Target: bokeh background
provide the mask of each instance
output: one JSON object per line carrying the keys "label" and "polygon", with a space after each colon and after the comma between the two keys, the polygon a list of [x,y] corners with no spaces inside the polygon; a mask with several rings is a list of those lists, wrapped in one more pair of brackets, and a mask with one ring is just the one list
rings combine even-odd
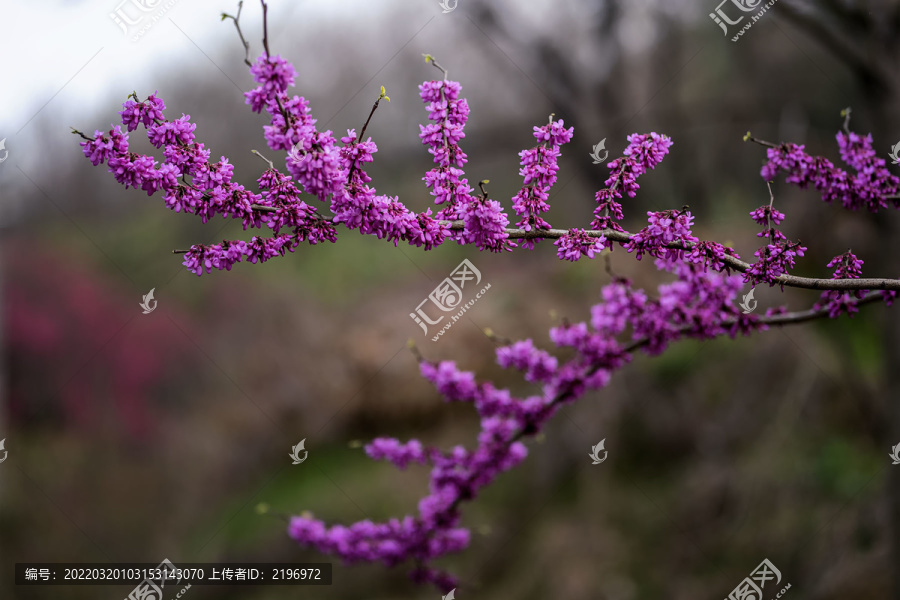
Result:
{"label": "bokeh background", "polygon": [[[610,277],[603,259],[562,263],[548,241],[531,250],[492,256],[448,243],[428,253],[339,229],[339,243],[300,247],[294,255],[198,278],[184,269],[172,250],[246,235],[237,224],[173,213],[156,197],[125,189],[83,157],[71,129],[108,129],[129,92],[165,98],[168,118],[190,113],[200,141],[235,164],[235,180],[251,187],[266,165],[249,151],[255,148],[283,167],[284,155],[265,148],[262,115],[250,113],[241,93],[254,87],[234,25],[219,14],[237,12],[237,2],[182,0],[157,5],[153,25],[134,41],[109,16],[119,9],[135,15],[131,2],[0,2],[0,38],[6,51],[0,66],[0,134],[10,155],[0,166],[3,348],[0,429],[10,455],[0,466],[0,599],[125,598],[129,587],[15,587],[14,562],[208,561],[335,562],[331,587],[193,587],[184,597],[253,600],[439,598],[437,590],[410,584],[404,568],[344,564],[291,543],[281,516],[309,511],[332,524],[412,514],[428,483],[424,466],[401,471],[369,460],[358,445],[380,435],[445,446],[474,444],[478,425],[470,406],[448,405],[419,377],[409,338],[431,359],[450,359],[486,378],[525,392],[521,379],[494,363],[494,343],[482,330],[551,347],[546,331],[562,319],[584,320]],[[529,441],[530,457],[464,509],[472,547],[439,563],[461,577],[457,598],[607,600],[723,598],[766,557],[780,569],[792,599],[900,599],[900,472],[887,455],[900,438],[900,327],[891,309],[873,304],[854,317],[775,330],[747,339],[678,343],[659,358],[640,357],[615,375],[611,385],[561,412],[538,439]],[[624,149],[628,133],[658,131],[674,138],[671,153],[625,204],[627,228],[640,228],[647,211],[691,205],[699,237],[731,244],[747,259],[758,245],[749,212],[770,198],[759,172],[765,149],[741,139],[747,131],[772,142],[795,141],[840,163],[835,137],[844,107],[852,107],[851,130],[871,134],[882,158],[900,138],[897,65],[900,4],[884,0],[781,0],[734,44],[709,17],[718,0],[462,1],[445,15],[437,1],[269,1],[271,51],[291,59],[299,72],[294,92],[307,97],[320,127],[359,130],[382,84],[389,94],[367,130],[380,149],[369,171],[376,187],[420,211],[432,203],[421,178],[433,163],[416,135],[427,118],[416,84],[440,76],[421,56],[431,52],[461,84],[472,110],[464,141],[470,180],[490,179],[489,192],[509,211],[520,182],[517,152],[533,145],[532,128],[554,114],[576,128],[573,143],[565,146],[549,219],[557,228],[586,227],[607,169],[587,156],[602,138],[613,159]],[[789,236],[810,246],[795,273],[828,278],[830,258],[852,247],[870,276],[899,276],[900,228],[896,214],[855,214],[822,203],[817,194],[778,182],[772,187]],[[424,336],[408,314],[464,257],[473,261],[492,288],[437,344]],[[650,264],[616,250],[609,267],[651,289],[667,279]],[[782,304],[801,310],[815,302],[816,292],[759,288],[759,310]],[[261,53],[261,7],[249,0],[240,19],[254,59]],[[586,454],[603,438],[610,458],[595,467]],[[310,457],[293,467],[287,453],[303,438]],[[159,308],[144,316],[137,303],[153,287]],[[148,152],[142,129],[130,137]]]}

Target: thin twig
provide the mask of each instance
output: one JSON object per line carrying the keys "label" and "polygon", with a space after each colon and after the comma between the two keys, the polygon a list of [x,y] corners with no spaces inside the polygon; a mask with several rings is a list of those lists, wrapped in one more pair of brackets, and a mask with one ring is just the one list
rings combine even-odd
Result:
{"label": "thin twig", "polygon": [[444,80],[447,80],[448,74],[448,70],[443,67],[436,61],[432,55],[428,54],[422,54],[423,57],[425,57],[426,62],[430,62],[437,68],[442,71]]}
{"label": "thin twig", "polygon": [[223,21],[228,18],[232,19],[239,35],[241,42],[245,49],[245,57],[244,62],[249,66],[253,66],[249,59],[250,49],[250,45],[243,36],[239,23],[243,2],[243,0],[238,1],[238,10],[236,16],[232,16],[225,13],[221,13],[221,17]]}
{"label": "thin twig", "polygon": [[[820,279],[794,276],[785,274],[771,279],[773,283],[797,288],[821,290],[900,290],[900,280],[879,278],[843,279]],[[536,230],[529,231],[513,228],[505,228],[509,239],[557,239],[566,235],[569,231],[562,229]],[[585,230],[585,235],[592,237],[603,237],[623,244],[631,241],[634,234],[608,229],[601,230]],[[727,254],[722,259],[730,268],[742,272],[748,271],[753,265]],[[695,243],[676,241],[664,245],[661,247],[683,250],[689,250],[694,247]],[[466,227],[461,219],[454,221],[440,221],[449,226],[449,230],[462,230]]]}
{"label": "thin twig", "polygon": [[486,179],[478,182],[478,185],[483,195],[483,199],[486,200],[488,199],[488,194],[484,188],[484,185],[489,183],[490,181]]}
{"label": "thin twig", "polygon": [[756,138],[749,132],[744,136],[744,141],[750,141],[767,147],[774,148],[780,148],[782,145],[772,143],[767,141]]}
{"label": "thin twig", "polygon": [[848,136],[850,135],[849,124],[851,116],[851,111],[852,113],[851,107],[847,107],[841,111],[841,116],[844,116],[843,128],[845,132]]}
{"label": "thin twig", "polygon": [[89,137],[82,132],[74,128],[70,127],[72,129],[72,133],[78,135],[84,139],[88,141],[95,141],[95,138],[93,138]]}
{"label": "thin twig", "polygon": [[274,170],[275,168],[273,162],[269,160],[261,154],[261,153],[254,149],[251,149],[251,153],[255,154],[258,156],[267,163],[268,163],[270,169]]}
{"label": "thin twig", "polygon": [[268,42],[267,27],[267,5],[265,0],[261,0],[261,3],[263,11],[263,44],[267,58],[270,54]]}

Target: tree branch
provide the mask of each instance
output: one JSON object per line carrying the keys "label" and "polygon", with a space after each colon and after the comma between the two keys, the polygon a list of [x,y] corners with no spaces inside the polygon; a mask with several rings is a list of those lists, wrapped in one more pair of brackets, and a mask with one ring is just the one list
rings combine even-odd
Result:
{"label": "tree branch", "polygon": [[[801,277],[786,274],[772,279],[775,283],[797,288],[821,290],[900,290],[900,280],[879,278],[841,279],[824,279]],[[568,234],[569,230],[555,229],[526,231],[522,229],[505,228],[510,239],[557,239]],[[585,235],[592,237],[601,237],[621,243],[627,243],[632,239],[634,234],[606,229],[604,230],[585,230]],[[752,265],[733,256],[725,255],[723,260],[729,267],[741,272],[747,272]],[[665,248],[689,250],[696,244],[679,242],[666,243]],[[463,220],[448,222],[451,230],[461,230],[465,228]]]}

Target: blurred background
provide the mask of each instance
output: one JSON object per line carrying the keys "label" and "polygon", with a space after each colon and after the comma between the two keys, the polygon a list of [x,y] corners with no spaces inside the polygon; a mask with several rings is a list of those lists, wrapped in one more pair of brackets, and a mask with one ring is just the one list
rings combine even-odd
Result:
{"label": "blurred background", "polygon": [[[237,2],[186,0],[134,3],[50,1],[36,3],[1,2],[0,133],[9,156],[0,165],[3,348],[0,429],[9,456],[0,466],[0,599],[123,598],[130,587],[15,587],[14,562],[210,562],[214,561],[335,562],[331,587],[192,587],[184,597],[253,600],[439,598],[437,590],[409,583],[405,568],[349,565],[291,543],[282,516],[308,511],[332,524],[413,514],[427,488],[428,470],[414,465],[404,472],[366,458],[358,443],[386,435],[447,447],[473,444],[479,427],[471,406],[447,405],[420,376],[406,340],[413,338],[429,359],[449,359],[520,394],[529,392],[517,375],[498,368],[486,329],[550,349],[547,331],[562,319],[584,320],[610,277],[602,259],[560,262],[551,243],[496,256],[449,244],[428,252],[339,229],[339,243],[300,247],[294,255],[197,278],[171,250],[228,239],[250,239],[238,224],[170,212],[160,199],[123,186],[84,158],[71,130],[107,130],[131,91],[143,98],[158,89],[170,119],[190,113],[199,140],[235,165],[235,180],[251,188],[266,165],[249,151],[256,148],[283,169],[285,156],[264,146],[264,116],[250,112],[241,93],[254,87],[234,25],[219,14],[237,12]],[[854,317],[775,330],[747,339],[678,343],[659,358],[639,357],[602,389],[561,412],[538,439],[529,441],[530,457],[465,508],[464,524],[474,532],[470,549],[437,563],[461,577],[457,598],[601,600],[724,598],[766,557],[780,570],[788,599],[900,599],[900,473],[887,456],[900,437],[900,321],[875,304]],[[563,153],[548,220],[557,228],[587,227],[608,165],[594,165],[588,153],[601,138],[614,159],[631,133],[661,132],[675,140],[670,154],[624,205],[628,230],[641,228],[646,212],[690,205],[699,237],[733,245],[744,259],[752,258],[758,228],[747,214],[770,199],[760,172],[765,148],[741,140],[746,131],[772,142],[791,141],[841,164],[835,139],[844,107],[852,107],[851,130],[871,134],[883,159],[900,137],[897,80],[900,4],[883,0],[779,1],[735,43],[710,18],[718,0],[462,1],[449,13],[435,1],[269,1],[270,48],[291,60],[300,74],[293,92],[307,97],[320,129],[360,129],[382,84],[388,93],[367,130],[380,149],[368,170],[376,188],[421,211],[432,203],[421,177],[433,164],[417,136],[427,116],[416,85],[441,75],[421,57],[430,52],[461,85],[472,110],[464,141],[469,182],[490,178],[489,193],[508,210],[520,185],[517,152],[533,145],[532,129],[554,114],[576,129]],[[781,181],[772,186],[786,234],[810,247],[794,273],[829,278],[828,260],[852,247],[868,276],[896,277],[900,238],[897,214],[851,214]],[[408,315],[464,257],[475,264],[492,289],[435,344]],[[610,268],[651,289],[668,277],[616,250]],[[758,311],[782,304],[799,311],[815,302],[816,292],[760,288]],[[254,60],[261,52],[261,7],[253,1],[244,4],[241,23]],[[303,438],[310,455],[302,465],[291,465],[288,453]],[[586,454],[603,438],[610,457],[595,467]],[[137,304],[152,287],[159,307],[145,316]],[[130,135],[139,152],[151,150],[142,129]],[[122,15],[143,17],[120,27]]]}

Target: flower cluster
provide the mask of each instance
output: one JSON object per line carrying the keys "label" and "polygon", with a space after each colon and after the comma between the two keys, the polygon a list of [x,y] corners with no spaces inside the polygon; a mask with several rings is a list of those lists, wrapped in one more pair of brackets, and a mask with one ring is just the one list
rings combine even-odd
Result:
{"label": "flower cluster", "polygon": [[710,241],[700,241],[691,247],[690,254],[685,255],[685,260],[690,263],[698,265],[704,270],[725,271],[730,274],[730,268],[725,261],[726,255],[740,260],[740,256],[731,248],[716,242]]}
{"label": "flower cluster", "polygon": [[668,153],[672,143],[669,137],[652,132],[648,134],[632,134],[627,137],[629,144],[624,151],[622,156],[610,162],[608,167],[612,173],[605,183],[607,187],[598,191],[595,197],[597,204],[594,214],[595,218],[592,223],[592,228],[599,230],[609,228],[619,231],[623,231],[618,222],[623,218],[622,205],[616,200],[622,198],[622,190],[630,197],[635,197],[638,190],[637,178],[648,171],[654,169]]}
{"label": "flower cluster", "polygon": [[[858,311],[857,300],[865,296],[869,290],[842,291],[838,290],[830,290],[824,292],[814,307],[818,309],[824,308],[828,310],[829,318],[835,318],[845,312],[850,316]],[[861,277],[863,261],[857,258],[849,249],[846,253],[836,256],[828,263],[827,267],[834,268],[832,279],[857,279]]]}
{"label": "flower cluster", "polygon": [[437,215],[438,219],[451,221],[463,218],[464,210],[471,200],[473,188],[469,184],[462,167],[468,162],[467,156],[459,145],[459,141],[465,137],[464,128],[470,111],[466,99],[460,99],[461,86],[458,82],[445,80],[426,81],[419,85],[420,97],[426,105],[431,123],[419,126],[422,143],[428,146],[428,150],[437,166],[426,173],[423,179],[435,198],[435,204],[443,205]]}
{"label": "flower cluster", "polygon": [[245,93],[245,101],[255,113],[265,109],[271,116],[271,123],[264,127],[264,135],[269,147],[274,150],[288,150],[287,169],[304,192],[314,195],[323,201],[341,189],[346,175],[340,168],[340,151],[330,130],[319,132],[314,125],[318,121],[311,117],[308,102],[305,98],[298,96],[288,97],[287,89],[293,86],[296,72],[293,66],[279,55],[269,56],[263,54],[249,70],[259,86]]}
{"label": "flower cluster", "polygon": [[854,175],[836,167],[828,158],[819,156],[813,157],[805,152],[805,146],[788,143],[767,150],[768,162],[762,167],[761,176],[767,181],[773,181],[780,170],[788,173],[786,181],[804,188],[813,185],[821,194],[823,201],[830,203],[837,201],[846,209],[854,210],[865,208],[872,212],[891,206],[900,207],[900,200],[888,197],[897,195],[900,190],[900,179],[888,171],[885,160],[877,156],[873,148],[871,135],[863,137],[853,133],[838,132],[837,137],[841,158],[857,171]]}
{"label": "flower cluster", "polygon": [[363,234],[370,234],[393,241],[395,246],[401,240],[417,246],[424,246],[427,251],[442,243],[448,233],[448,227],[432,217],[430,209],[423,213],[417,214],[407,208],[396,198],[376,194],[375,190],[367,185],[372,179],[360,166],[365,163],[373,161],[372,154],[378,150],[372,139],[360,143],[354,130],[348,130],[348,135],[340,139],[345,145],[341,150],[341,169],[349,180],[332,198],[331,206],[335,223],[342,222],[350,229],[358,229]]}
{"label": "flower cluster", "polygon": [[[131,131],[143,125],[152,144],[163,151],[164,161],[160,166],[152,156],[128,152],[128,135],[115,125],[106,136],[97,130],[94,138],[81,143],[85,155],[96,165],[107,162],[115,178],[127,187],[139,187],[151,195],[161,190],[166,205],[177,212],[183,211],[198,215],[205,222],[217,214],[242,220],[244,229],[269,226],[276,235],[270,238],[255,236],[249,241],[224,241],[220,244],[194,245],[185,254],[183,265],[196,274],[210,273],[212,269],[230,270],[232,265],[243,260],[254,263],[291,252],[303,241],[313,244],[326,240],[335,241],[334,227],[316,214],[316,210],[300,200],[300,193],[290,178],[273,169],[268,170],[257,180],[262,193],[252,193],[232,180],[234,167],[224,155],[217,163],[209,163],[210,151],[194,140],[195,125],[187,114],[174,121],[165,120],[163,100],[152,94],[143,102],[127,99],[120,114],[124,125]],[[258,212],[254,206],[276,209],[269,213]],[[189,177],[191,182],[178,182]],[[289,228],[290,233],[278,233]]]}
{"label": "flower cluster", "polygon": [[745,274],[744,281],[755,285],[759,283],[768,283],[771,287],[777,283],[775,279],[786,273],[795,266],[795,257],[802,257],[807,249],[799,242],[792,242],[778,229],[771,224],[780,224],[786,216],[774,208],[771,203],[750,212],[751,218],[757,223],[765,227],[757,236],[767,238],[769,243],[765,246],[758,249],[754,254],[758,259]]}
{"label": "flower cluster", "polygon": [[[679,211],[671,210],[656,212],[648,212],[649,225],[632,236],[631,240],[622,246],[629,252],[636,252],[635,259],[640,260],[645,252],[654,257],[675,260],[682,259],[686,251],[690,250],[690,244],[699,240],[691,232],[693,217],[687,209]],[[681,241],[682,248],[671,248],[667,245]]]}
{"label": "flower cluster", "polygon": [[471,197],[464,210],[462,215],[464,226],[462,233],[462,240],[466,243],[474,244],[478,249],[499,252],[505,250],[510,251],[516,245],[508,240],[509,234],[505,231],[509,224],[508,217],[503,211],[498,201],[489,199],[486,195],[481,198]]}
{"label": "flower cluster", "polygon": [[560,259],[576,261],[582,256],[594,257],[595,253],[600,253],[606,247],[608,242],[604,236],[590,236],[582,229],[570,229],[565,235],[556,240],[554,244],[558,249],[557,254]]}
{"label": "flower cluster", "polygon": [[[550,225],[539,215],[549,210],[548,200],[550,190],[557,180],[558,165],[557,161],[560,155],[560,147],[571,140],[574,128],[564,129],[563,120],[551,122],[541,127],[534,126],[534,137],[540,142],[536,147],[519,152],[521,168],[519,173],[524,179],[524,185],[513,198],[513,208],[521,218],[517,226],[527,231],[550,229]],[[525,239],[522,244],[523,248],[534,249],[535,239]]]}

